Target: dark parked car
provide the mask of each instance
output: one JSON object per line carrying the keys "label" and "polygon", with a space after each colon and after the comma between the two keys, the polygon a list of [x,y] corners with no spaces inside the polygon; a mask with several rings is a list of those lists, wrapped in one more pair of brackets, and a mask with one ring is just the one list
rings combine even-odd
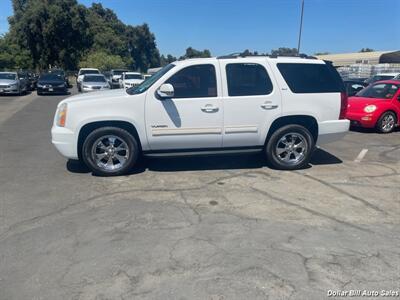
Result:
{"label": "dark parked car", "polygon": [[63,79],[64,77],[65,82],[68,88],[69,86],[70,88],[70,85],[68,77],[65,72],[64,70],[60,69],[53,69],[49,70],[49,73],[55,74],[61,76]]}
{"label": "dark parked car", "polygon": [[38,80],[37,87],[37,93],[38,95],[47,94],[66,94],[67,92],[67,86],[65,82],[65,78],[62,77],[58,75],[51,73],[45,73],[40,76]]}
{"label": "dark parked car", "polygon": [[362,81],[356,80],[345,80],[343,81],[344,83],[346,88],[347,94],[349,97],[354,95],[367,86],[368,86],[368,84]]}

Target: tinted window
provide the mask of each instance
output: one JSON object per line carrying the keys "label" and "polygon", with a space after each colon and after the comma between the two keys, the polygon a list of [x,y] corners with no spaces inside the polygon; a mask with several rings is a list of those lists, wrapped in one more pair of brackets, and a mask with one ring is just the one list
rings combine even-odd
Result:
{"label": "tinted window", "polygon": [[81,70],[80,75],[91,74],[98,74],[101,73],[97,70]]}
{"label": "tinted window", "polygon": [[125,77],[123,78],[128,79],[143,79],[142,75],[138,74],[125,74]]}
{"label": "tinted window", "polygon": [[84,82],[106,82],[105,78],[103,76],[89,75],[85,75],[83,79]]}
{"label": "tinted window", "polygon": [[297,93],[327,93],[340,92],[344,91],[344,86],[339,74],[329,63],[325,64],[310,64],[288,63],[277,63],[278,68],[292,92]]}
{"label": "tinted window", "polygon": [[378,84],[368,86],[368,87],[358,92],[356,96],[361,97],[373,98],[384,99],[391,99],[396,93],[399,87],[397,85],[386,83],[376,83]]}
{"label": "tinted window", "polygon": [[16,78],[16,74],[10,73],[1,73],[0,75],[0,79],[15,80]]}
{"label": "tinted window", "polygon": [[189,98],[212,97],[217,97],[216,78],[215,69],[213,65],[195,65],[183,69],[179,71],[166,81],[166,83],[170,83],[174,88],[174,98]]}
{"label": "tinted window", "polygon": [[60,76],[55,74],[49,73],[45,74],[44,74],[40,76],[39,80],[44,80],[59,81],[63,80]]}
{"label": "tinted window", "polygon": [[273,88],[271,81],[264,67],[258,64],[236,63],[238,64],[228,64],[226,67],[228,90],[229,96],[240,96],[261,95],[265,95],[271,93]]}

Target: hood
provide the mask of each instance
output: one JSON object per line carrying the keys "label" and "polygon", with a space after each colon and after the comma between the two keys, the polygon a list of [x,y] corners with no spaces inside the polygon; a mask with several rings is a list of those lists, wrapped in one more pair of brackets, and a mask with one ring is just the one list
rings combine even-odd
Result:
{"label": "hood", "polygon": [[93,86],[104,86],[108,85],[108,82],[82,82],[82,85]]}
{"label": "hood", "polygon": [[103,91],[88,93],[75,95],[65,99],[65,100],[61,101],[59,105],[63,104],[64,103],[71,103],[83,101],[97,100],[98,101],[112,102],[115,98],[119,99],[123,97],[129,96],[124,89],[117,89],[113,90]]}
{"label": "hood", "polygon": [[371,105],[377,105],[377,106],[384,101],[389,101],[392,99],[382,99],[363,97],[349,97],[348,100],[348,110],[351,111],[355,112],[359,111],[363,111],[366,106]]}
{"label": "hood", "polygon": [[10,85],[17,84],[17,80],[4,79],[0,79],[0,84],[3,85]]}

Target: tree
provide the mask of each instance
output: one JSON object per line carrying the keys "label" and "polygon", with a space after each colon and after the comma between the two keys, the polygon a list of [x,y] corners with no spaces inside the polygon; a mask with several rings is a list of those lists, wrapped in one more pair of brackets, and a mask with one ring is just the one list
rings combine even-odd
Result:
{"label": "tree", "polygon": [[365,52],[373,52],[376,50],[369,48],[363,48],[358,52],[362,53]]}
{"label": "tree", "polygon": [[271,55],[282,56],[297,56],[298,54],[297,49],[295,48],[279,47],[281,48],[271,50]]}
{"label": "tree", "polygon": [[98,51],[96,52],[92,52],[87,55],[83,58],[79,64],[80,69],[81,68],[90,68],[88,67],[96,68],[102,70],[108,70],[118,68],[126,68],[126,66],[123,60],[120,56],[116,55],[107,54],[106,52],[102,51]]}
{"label": "tree", "polygon": [[34,65],[42,69],[52,65],[60,65],[68,69],[73,68],[77,63],[84,48],[87,47],[88,40],[86,32],[87,24],[85,16],[85,7],[77,4],[76,0],[13,0],[14,15],[9,18],[10,28],[10,34],[16,37],[19,47],[28,49],[32,58]]}
{"label": "tree", "polygon": [[205,49],[202,51],[197,50],[191,47],[188,47],[186,50],[185,55],[181,56],[180,59],[197,58],[206,58],[211,57],[211,52],[207,49]]}
{"label": "tree", "polygon": [[177,58],[169,54],[167,56],[161,55],[160,60],[160,66],[164,66],[169,64],[177,60]]}

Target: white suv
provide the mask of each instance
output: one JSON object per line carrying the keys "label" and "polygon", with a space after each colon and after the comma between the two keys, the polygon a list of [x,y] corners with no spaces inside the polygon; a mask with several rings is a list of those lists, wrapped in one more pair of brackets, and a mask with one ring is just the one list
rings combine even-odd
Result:
{"label": "white suv", "polygon": [[80,159],[97,175],[119,175],[128,172],[136,163],[140,155],[155,155],[241,151],[264,151],[269,163],[275,168],[291,170],[305,167],[308,163],[316,144],[337,140],[346,134],[349,128],[349,121],[344,118],[347,106],[347,98],[341,78],[331,64],[321,60],[293,57],[228,57],[191,59],[170,63],[137,87],[69,97],[59,103],[52,128],[52,142],[62,155],[70,159]]}

